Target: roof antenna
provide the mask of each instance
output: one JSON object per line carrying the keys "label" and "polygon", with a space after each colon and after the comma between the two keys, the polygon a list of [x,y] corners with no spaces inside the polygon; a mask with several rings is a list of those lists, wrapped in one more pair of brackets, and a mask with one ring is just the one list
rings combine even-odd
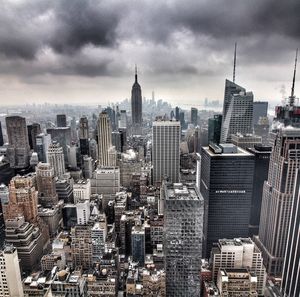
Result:
{"label": "roof antenna", "polygon": [[234,60],[233,75],[233,81],[235,84],[235,80],[236,66],[236,56],[237,44],[235,41],[234,56]]}
{"label": "roof antenna", "polygon": [[295,63],[294,70],[293,79],[291,91],[291,95],[289,99],[289,103],[291,107],[292,105],[293,107],[295,99],[294,92],[295,83],[296,71],[297,63],[298,51],[298,47],[296,51]]}
{"label": "roof antenna", "polygon": [[135,82],[137,82],[137,65],[135,63]]}

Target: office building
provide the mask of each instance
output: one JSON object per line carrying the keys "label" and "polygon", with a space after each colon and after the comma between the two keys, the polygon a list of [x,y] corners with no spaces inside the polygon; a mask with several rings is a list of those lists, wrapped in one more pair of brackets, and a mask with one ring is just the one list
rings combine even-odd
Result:
{"label": "office building", "polygon": [[2,204],[3,208],[4,216],[5,221],[9,219],[13,219],[22,216],[24,217],[26,222],[36,222],[37,216],[37,207],[38,193],[34,185],[35,183],[33,176],[14,176],[10,182],[9,187],[9,200],[7,204]]}
{"label": "office building", "polygon": [[269,163],[272,150],[272,147],[268,146],[255,146],[246,150],[250,152],[250,153],[254,155],[255,161],[254,173],[253,184],[253,189],[251,205],[251,209],[249,229],[249,236],[258,235],[259,226],[262,200],[264,182],[266,181],[268,177]]}
{"label": "office building", "polygon": [[50,207],[52,208],[47,208],[39,207],[38,210],[38,215],[43,221],[46,225],[48,230],[49,230],[49,234],[51,238],[54,238],[60,228],[62,216],[61,207],[58,205],[54,206]]}
{"label": "office building", "polygon": [[77,151],[78,147],[77,149],[76,143],[75,145],[74,143],[69,146],[67,146],[68,156],[68,166],[73,169],[76,169],[77,167]]}
{"label": "office building", "polygon": [[81,117],[79,123],[79,135],[80,151],[81,155],[89,155],[89,130],[88,121],[87,117],[83,116],[85,117]]}
{"label": "office building", "polygon": [[86,155],[84,155],[83,158],[83,166],[82,164],[83,168],[82,167],[83,171],[83,177],[86,179],[90,179],[92,178],[93,168],[93,159],[90,157]]}
{"label": "office building", "polygon": [[269,144],[269,134],[270,130],[269,119],[266,117],[261,117],[258,122],[257,124],[254,124],[254,128],[253,130],[255,135],[260,136],[262,139],[262,144],[266,146],[270,145]]}
{"label": "office building", "polygon": [[186,297],[200,296],[200,273],[202,249],[203,227],[204,205],[203,199],[196,186],[189,184],[185,185],[178,183],[170,184],[164,183],[162,186],[161,195],[164,205],[164,250],[165,260],[166,282],[166,296],[188,296]]}
{"label": "office building", "polygon": [[39,203],[44,207],[50,208],[54,206],[58,203],[58,197],[56,191],[56,185],[54,172],[54,168],[48,163],[38,163],[37,167],[36,168],[36,182],[37,186]]}
{"label": "office building", "polygon": [[119,127],[121,129],[126,129],[127,127],[127,115],[126,110],[120,110],[120,114]]}
{"label": "office building", "polygon": [[214,117],[208,119],[208,142],[211,143],[219,144],[220,142],[221,133],[222,121],[222,115],[218,114],[219,115],[214,115]]}
{"label": "office building", "polygon": [[99,116],[98,123],[98,161],[100,166],[110,166],[109,153],[109,149],[110,149],[112,145],[111,134],[111,124],[107,113],[106,112],[102,112]]}
{"label": "office building", "polygon": [[138,82],[137,67],[135,70],[135,81],[132,87],[131,96],[131,104],[132,124],[132,134],[135,135],[141,135],[142,133],[142,98],[141,87]]}
{"label": "office building", "polygon": [[108,230],[107,229],[107,224],[106,217],[105,215],[101,215],[97,220],[91,230],[91,234],[93,249],[93,256],[96,260],[100,261],[99,260],[102,256],[104,253],[105,247],[105,243],[107,235]]}
{"label": "office building", "polygon": [[282,280],[281,289],[284,297],[295,297],[300,296],[300,231],[300,169],[299,168],[296,175],[295,186],[293,195],[293,199],[291,207],[291,216],[289,224],[287,241],[284,262]]}
{"label": "office building", "polygon": [[63,149],[60,145],[60,144],[56,142],[53,142],[49,145],[47,154],[48,158],[49,164],[53,167],[55,176],[61,179],[65,172],[65,161],[64,156]]}
{"label": "office building", "polygon": [[248,134],[244,135],[240,133],[236,133],[231,135],[231,142],[235,145],[244,149],[253,148],[256,146],[262,145],[262,138],[259,136],[251,134]]}
{"label": "office building", "polygon": [[198,124],[198,112],[197,108],[192,107],[191,110],[191,123],[196,127]]}
{"label": "office building", "polygon": [[67,127],[67,123],[66,116],[65,114],[58,114],[56,117],[56,126],[59,127]]}
{"label": "office building", "polygon": [[246,90],[233,82],[226,80],[225,85],[225,90],[223,110],[222,120],[221,139],[221,143],[231,142],[231,135],[238,133],[244,134],[248,134],[252,132],[253,103],[253,96],[252,92],[246,92]]}
{"label": "office building", "polygon": [[36,138],[41,132],[40,124],[38,123],[34,123],[32,124],[27,126],[28,136],[29,143],[30,149],[31,149],[36,152]]}
{"label": "office building", "polygon": [[36,136],[36,153],[37,151],[39,161],[44,163],[48,163],[48,157],[47,155],[48,149],[51,143],[51,135],[49,134],[40,133],[40,134]]}
{"label": "office building", "polygon": [[17,251],[15,247],[8,245],[1,250],[0,255],[0,263],[1,267],[0,280],[0,295],[4,297],[24,297],[23,290],[19,262]]}
{"label": "office building", "polygon": [[132,258],[133,262],[137,262],[139,266],[143,267],[144,266],[145,258],[145,230],[144,226],[140,225],[136,225],[132,227],[131,238],[131,244]]}
{"label": "office building", "polygon": [[292,210],[291,207],[293,199],[293,193],[296,173],[300,165],[300,129],[287,127],[280,130],[276,133],[271,133],[274,145],[270,159],[268,178],[264,183],[259,230],[259,236],[255,238],[257,244],[263,253],[264,263],[267,269],[267,272],[276,276],[280,276],[282,272],[283,266],[284,254],[286,249],[287,237],[289,229],[289,224]]}
{"label": "office building", "polygon": [[247,268],[242,268],[240,269],[234,268],[232,269],[220,269],[218,274],[217,285],[221,296],[243,296],[256,297],[258,296],[257,289],[257,278],[255,274],[250,272]]}
{"label": "office building", "polygon": [[10,116],[6,118],[6,126],[9,145],[7,149],[7,155],[11,167],[16,169],[20,169],[25,168],[29,166],[29,153],[30,149],[27,130],[26,122],[25,118],[18,116]]}
{"label": "office building", "polygon": [[152,152],[153,174],[153,184],[160,184],[163,179],[168,179],[170,182],[175,183],[179,181],[180,151],[180,123],[176,121],[154,121],[152,131],[153,132],[152,139]]}
{"label": "office building", "polygon": [[253,119],[252,121],[253,125],[257,124],[260,118],[263,117],[267,117],[268,115],[268,102],[266,101],[254,101],[253,104]]}
{"label": "office building", "polygon": [[250,238],[236,238],[234,239],[220,239],[217,244],[216,243],[212,249],[211,256],[212,272],[213,280],[217,283],[218,274],[220,269],[235,269],[248,268],[250,272],[254,273],[257,278],[257,291],[259,296],[263,296],[267,277],[266,270],[263,264],[263,260],[261,252],[255,244]]}
{"label": "office building", "polygon": [[249,233],[249,226],[254,170],[254,156],[248,152],[232,144],[221,144],[202,148],[201,157],[201,175],[200,190],[205,202],[204,238],[205,238],[203,257],[209,257],[210,252],[213,243],[218,241],[218,239],[223,238],[247,237]]}
{"label": "office building", "polygon": [[59,200],[63,200],[65,204],[66,203],[72,203],[74,202],[73,195],[73,185],[72,180],[68,179],[57,179],[56,182],[56,190],[58,197]]}
{"label": "office building", "polygon": [[85,180],[79,180],[75,183],[73,185],[73,190],[74,202],[75,204],[81,201],[90,200],[91,190],[91,183],[89,179]]}
{"label": "office building", "polygon": [[88,222],[90,218],[91,213],[90,210],[90,202],[87,200],[86,200],[76,203],[77,225],[86,225]]}
{"label": "office building", "polygon": [[10,244],[17,248],[18,256],[20,260],[20,264],[23,271],[31,271],[39,266],[41,257],[43,253],[43,237],[40,228],[30,223],[25,221],[23,216],[19,217],[15,217],[14,219],[7,219],[5,222],[6,227],[5,231],[6,235],[6,243]]}
{"label": "office building", "polygon": [[70,146],[71,142],[71,132],[70,127],[57,127],[55,128],[49,128],[47,129],[47,133],[51,135],[51,139],[54,143],[55,142],[59,143],[63,150],[64,158],[66,164],[68,164],[68,152],[67,147]]}

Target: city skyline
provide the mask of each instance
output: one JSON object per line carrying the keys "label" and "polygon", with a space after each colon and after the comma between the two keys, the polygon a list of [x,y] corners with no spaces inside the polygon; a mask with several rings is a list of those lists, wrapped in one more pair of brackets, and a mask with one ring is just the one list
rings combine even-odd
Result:
{"label": "city skyline", "polygon": [[42,0],[29,1],[23,0],[6,0],[1,13],[3,31],[0,35],[0,76],[1,104],[38,103],[48,102],[57,103],[75,103],[86,102],[97,104],[104,104],[130,98],[130,91],[127,86],[131,84],[135,63],[138,67],[144,96],[150,98],[153,89],[158,96],[176,105],[183,100],[190,105],[201,105],[205,98],[222,100],[224,91],[224,80],[232,78],[234,44],[237,42],[237,57],[236,82],[253,91],[255,100],[268,100],[273,104],[278,103],[289,94],[294,51],[299,45],[297,41],[299,34],[299,19],[296,12],[300,5],[294,1],[283,4],[270,0],[262,2],[254,1],[250,4],[232,0],[226,7],[222,1],[190,1],[190,5],[186,6],[179,1],[158,2],[154,4],[147,1],[140,2],[104,1],[100,2],[84,1],[60,1],[55,4]]}

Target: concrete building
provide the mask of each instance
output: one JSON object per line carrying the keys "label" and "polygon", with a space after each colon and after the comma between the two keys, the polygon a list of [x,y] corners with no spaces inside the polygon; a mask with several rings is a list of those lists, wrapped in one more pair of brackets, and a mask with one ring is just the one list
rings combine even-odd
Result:
{"label": "concrete building", "polygon": [[220,269],[218,274],[217,285],[221,296],[226,296],[239,297],[241,296],[256,297],[258,296],[256,288],[257,286],[257,278],[255,274],[250,272],[248,269],[244,268],[239,269],[235,268],[236,269]]}
{"label": "concrete building", "polygon": [[93,256],[95,261],[99,260],[102,256],[104,254],[105,244],[106,239],[108,230],[107,225],[106,216],[102,214],[97,221],[93,226],[91,230],[92,243],[93,247]]}
{"label": "concrete building", "polygon": [[88,222],[90,218],[91,213],[90,212],[90,202],[87,200],[83,200],[85,201],[79,202],[76,204],[77,222],[78,225],[86,225]]}
{"label": "concrete building", "polygon": [[252,119],[253,125],[257,124],[260,118],[263,117],[267,117],[268,113],[268,102],[266,101],[254,101],[253,104],[253,121]]}
{"label": "concrete building", "polygon": [[274,145],[271,156],[268,177],[264,184],[262,202],[259,232],[258,237],[255,237],[255,241],[263,253],[264,262],[268,273],[278,276],[282,275],[284,257],[287,241],[290,221],[292,210],[291,208],[292,204],[296,173],[300,166],[300,129],[287,127],[280,130],[276,133],[272,133],[272,141]]}
{"label": "concrete building", "polygon": [[203,228],[204,202],[202,197],[196,186],[188,184],[184,185],[179,183],[169,184],[163,183],[162,198],[164,202],[164,248],[165,260],[166,282],[166,296],[184,296],[191,297],[200,295],[200,273],[202,249]]}
{"label": "concrete building", "polygon": [[153,131],[152,146],[153,178],[153,184],[160,184],[164,178],[167,178],[170,182],[175,183],[179,181],[179,177],[180,169],[179,171],[180,161],[180,123],[176,121],[154,121],[153,124],[152,133]]}
{"label": "concrete building", "polygon": [[86,179],[90,179],[92,178],[93,168],[93,159],[90,157],[86,155],[84,156],[83,157],[83,177]]}
{"label": "concrete building", "polygon": [[300,169],[297,170],[291,210],[291,214],[289,226],[288,231],[287,244],[285,253],[283,271],[281,289],[284,297],[295,297],[300,296],[300,237],[300,173]]}
{"label": "concrete building", "polygon": [[266,270],[263,264],[263,260],[261,252],[255,244],[250,238],[237,238],[233,239],[220,239],[216,245],[212,249],[211,255],[211,259],[213,280],[217,282],[218,273],[220,269],[237,268],[247,268],[256,275],[257,279],[257,292],[259,296],[263,296],[267,277]]}
{"label": "concrete building", "polygon": [[5,234],[6,232],[6,243],[10,244],[17,248],[18,256],[20,260],[20,264],[23,271],[31,271],[36,268],[39,264],[43,253],[43,240],[41,230],[37,227],[30,223],[26,222],[25,221],[23,216],[12,219],[7,219],[5,223],[6,225]]}
{"label": "concrete building", "polygon": [[251,134],[248,134],[244,135],[240,133],[236,133],[236,134],[231,135],[231,142],[235,145],[240,147],[244,149],[253,148],[256,146],[262,145],[262,138],[259,136]]}
{"label": "concrete building", "polygon": [[254,128],[253,130],[254,134],[261,137],[262,139],[262,144],[265,146],[271,145],[269,143],[269,136],[270,128],[269,119],[266,117],[261,117],[258,122],[257,124],[254,124]]}
{"label": "concrete building", "polygon": [[7,134],[9,145],[7,149],[7,154],[11,168],[20,169],[25,168],[29,166],[29,153],[30,149],[28,136],[26,123],[26,119],[22,117],[18,116],[10,116],[6,118],[6,124]]}
{"label": "concrete building", "polygon": [[225,85],[225,89],[223,111],[222,120],[221,143],[231,142],[231,135],[236,133],[247,134],[252,132],[253,104],[253,96],[252,92],[248,92],[242,87],[226,79]]}
{"label": "concrete building", "polygon": [[7,245],[1,250],[0,255],[0,263],[1,267],[0,280],[0,295],[4,297],[24,297],[23,291],[19,262],[17,251],[15,247]]}
{"label": "concrete building", "polygon": [[34,123],[27,126],[28,136],[29,143],[30,149],[32,149],[35,153],[36,151],[36,136],[40,134],[41,132],[41,128],[39,123]]}
{"label": "concrete building", "polygon": [[58,197],[56,191],[56,185],[54,172],[54,168],[48,163],[38,163],[37,167],[36,168],[36,182],[37,186],[39,203],[44,207],[46,207],[50,208],[54,206],[58,203]]}
{"label": "concrete building", "polygon": [[81,201],[88,200],[88,201],[90,200],[91,190],[91,183],[89,179],[85,180],[80,180],[73,184],[73,190],[74,202],[75,204]]}
{"label": "concrete building", "polygon": [[50,208],[46,208],[40,207],[38,210],[38,215],[45,223],[48,226],[49,230],[49,234],[52,239],[55,235],[56,235],[60,228],[59,228],[62,223],[62,212],[59,206],[53,206]]}
{"label": "concrete building", "polygon": [[249,231],[249,226],[254,170],[254,156],[248,152],[232,144],[221,144],[202,148],[201,157],[201,177],[200,190],[205,202],[204,236],[205,240],[204,245],[204,252],[203,256],[207,258],[209,257],[212,244],[222,238],[248,237]]}
{"label": "concrete building", "polygon": [[49,145],[47,154],[49,163],[54,169],[54,173],[56,177],[61,178],[65,172],[65,161],[63,149],[58,142],[54,142]]}
{"label": "concrete building", "polygon": [[198,124],[198,112],[197,108],[192,107],[191,110],[191,122],[194,126],[195,128]]}
{"label": "concrete building", "polygon": [[67,123],[66,116],[65,114],[57,114],[56,117],[56,126],[59,127],[67,127]]}
{"label": "concrete building", "polygon": [[120,110],[120,117],[119,124],[119,128],[124,129],[128,128],[127,127],[127,115],[126,110]]}

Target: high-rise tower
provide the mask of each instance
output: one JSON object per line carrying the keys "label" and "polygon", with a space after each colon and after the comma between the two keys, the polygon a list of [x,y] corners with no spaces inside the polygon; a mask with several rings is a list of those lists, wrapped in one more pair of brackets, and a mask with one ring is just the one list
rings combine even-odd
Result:
{"label": "high-rise tower", "polygon": [[29,164],[29,149],[30,151],[27,129],[26,122],[25,118],[18,116],[10,116],[6,118],[6,124],[9,146],[7,152],[11,168],[19,169],[27,167]]}
{"label": "high-rise tower", "polygon": [[168,178],[169,181],[174,183],[179,181],[180,149],[180,123],[177,121],[154,121],[153,126],[152,156],[153,168],[153,180],[154,184],[161,183],[164,178]]}
{"label": "high-rise tower", "polygon": [[[299,115],[300,107],[295,105],[295,100],[294,89],[296,69],[296,62],[295,64],[292,89],[288,104],[280,107],[276,108],[277,117],[273,126],[276,127],[276,122],[280,122],[279,128],[270,133],[273,145],[269,168],[268,179],[264,182],[259,233],[255,240],[263,253],[264,261],[268,273],[278,276],[282,274],[284,256],[288,239],[289,226],[292,209],[293,193],[296,173],[300,166],[300,142]],[[295,62],[297,61],[297,56]]]}
{"label": "high-rise tower", "polygon": [[54,168],[54,172],[55,176],[61,178],[65,172],[65,166],[63,149],[58,142],[54,142],[50,145],[49,145],[47,154],[50,165]]}
{"label": "high-rise tower", "polygon": [[132,134],[139,135],[143,134],[142,133],[142,98],[141,87],[139,83],[138,84],[137,66],[135,69],[135,81],[132,87],[131,96],[131,103],[132,123]]}
{"label": "high-rise tower", "polygon": [[88,121],[87,117],[83,116],[85,117],[81,117],[79,123],[79,135],[80,147],[80,151],[81,155],[89,155],[89,140],[88,142],[89,136],[89,130]]}

